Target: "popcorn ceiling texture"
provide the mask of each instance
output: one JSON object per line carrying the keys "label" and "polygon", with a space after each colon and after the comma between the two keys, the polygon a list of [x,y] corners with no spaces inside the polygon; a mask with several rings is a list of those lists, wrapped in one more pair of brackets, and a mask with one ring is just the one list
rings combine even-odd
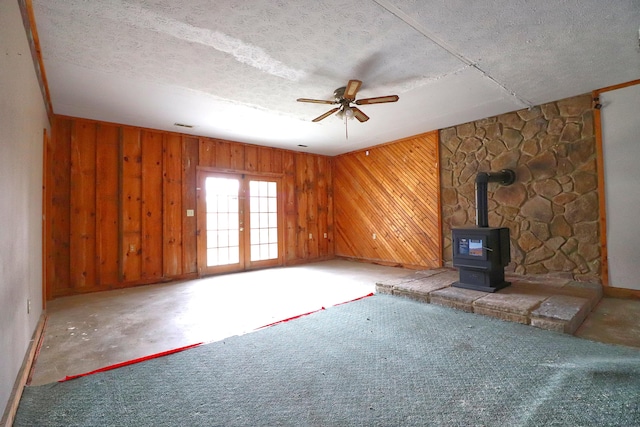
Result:
{"label": "popcorn ceiling texture", "polygon": [[[636,38],[640,16],[639,2],[617,2],[616,7],[600,0],[563,1],[496,0],[472,2],[468,0],[317,0],[213,0],[32,0],[54,113],[175,132],[174,122],[192,124],[194,129],[180,131],[197,135],[329,155],[340,154],[568,97],[640,78],[640,57]],[[371,120],[351,126],[347,142],[344,123],[334,118],[315,123],[310,120],[327,111],[326,105],[295,102],[299,97],[331,100],[334,90],[351,79],[363,80],[359,98],[398,94],[400,102],[362,107]]]}
{"label": "popcorn ceiling texture", "polygon": [[[404,92],[462,67],[457,60],[391,14],[384,14],[376,3],[357,0],[348,7],[336,0],[323,1],[319,4],[304,1],[290,2],[255,1],[249,2],[216,2],[196,0],[187,3],[160,1],[130,2],[126,1],[90,2],[79,0],[36,1],[43,18],[38,23],[48,35],[43,42],[44,61],[69,63],[86,68],[162,84],[186,87],[230,102],[280,111],[308,120],[310,113],[294,101],[299,97],[331,99],[338,80],[343,85],[351,78],[364,79],[363,98],[369,89],[376,96],[387,90]],[[393,33],[393,44],[385,37]],[[358,24],[344,26],[345,20]],[[332,15],[339,10],[340,20]]]}
{"label": "popcorn ceiling texture", "polygon": [[452,262],[451,228],[475,224],[475,179],[477,172],[498,171],[507,167],[516,171],[516,182],[508,187],[490,182],[488,191],[489,205],[489,227],[509,227],[511,234],[511,262],[509,269],[521,274],[543,274],[560,275],[582,281],[601,282],[601,258],[599,236],[599,205],[597,187],[596,150],[593,113],[589,94],[575,97],[444,129],[440,133],[442,208],[444,247],[443,258],[447,264]]}

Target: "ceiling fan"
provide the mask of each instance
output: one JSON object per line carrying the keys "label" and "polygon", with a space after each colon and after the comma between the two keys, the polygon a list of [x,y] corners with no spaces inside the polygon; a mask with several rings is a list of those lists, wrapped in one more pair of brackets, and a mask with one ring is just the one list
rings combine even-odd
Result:
{"label": "ceiling fan", "polygon": [[303,102],[325,104],[336,104],[339,106],[332,109],[312,120],[314,122],[318,122],[335,113],[339,119],[355,118],[362,122],[369,120],[368,116],[358,108],[351,104],[360,105],[386,103],[398,101],[399,97],[396,95],[383,96],[356,100],[356,95],[362,84],[360,80],[349,80],[348,84],[344,87],[340,87],[334,91],[334,100],[320,100],[304,98],[298,98],[297,102]]}

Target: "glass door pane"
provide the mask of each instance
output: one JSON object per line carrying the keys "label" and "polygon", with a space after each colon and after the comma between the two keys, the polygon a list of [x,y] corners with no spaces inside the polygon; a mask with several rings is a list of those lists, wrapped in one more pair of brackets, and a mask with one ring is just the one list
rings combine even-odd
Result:
{"label": "glass door pane", "polygon": [[205,180],[206,208],[206,266],[209,267],[236,264],[240,263],[240,233],[241,229],[239,220],[240,212],[239,197],[240,183],[239,179],[208,176]]}
{"label": "glass door pane", "polygon": [[272,181],[267,181],[249,180],[250,245],[250,262],[278,259],[278,214],[277,191],[277,183]]}

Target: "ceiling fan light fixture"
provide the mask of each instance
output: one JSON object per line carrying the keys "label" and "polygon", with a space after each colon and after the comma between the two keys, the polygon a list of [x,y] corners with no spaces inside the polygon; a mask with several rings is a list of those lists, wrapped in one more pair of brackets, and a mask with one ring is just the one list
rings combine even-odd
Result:
{"label": "ceiling fan light fixture", "polygon": [[354,118],[354,114],[353,110],[349,107],[347,107],[349,106],[345,107],[344,115],[349,119],[353,119]]}
{"label": "ceiling fan light fixture", "polygon": [[396,95],[389,95],[385,96],[361,99],[356,99],[356,95],[363,82],[358,80],[349,80],[347,86],[338,88],[334,92],[334,101],[303,98],[298,98],[297,102],[304,102],[326,104],[333,104],[338,106],[315,118],[311,122],[318,122],[335,113],[335,115],[338,119],[343,120],[350,119],[356,118],[361,122],[369,121],[369,117],[357,107],[351,105],[352,103],[356,105],[375,104],[395,102],[400,98]]}

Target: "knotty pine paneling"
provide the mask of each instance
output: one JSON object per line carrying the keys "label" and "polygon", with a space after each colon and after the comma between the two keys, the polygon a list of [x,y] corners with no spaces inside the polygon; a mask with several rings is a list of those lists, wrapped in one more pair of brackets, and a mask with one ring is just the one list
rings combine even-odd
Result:
{"label": "knotty pine paneling", "polygon": [[96,280],[98,286],[115,286],[119,281],[119,213],[119,130],[115,125],[97,124],[96,165],[96,207],[97,211],[96,226],[97,275]]}
{"label": "knotty pine paneling", "polygon": [[92,287],[96,282],[96,151],[96,125],[89,123],[77,123],[71,134],[71,190],[70,207],[73,217],[70,228],[70,247],[71,261],[70,272],[71,288]]}
{"label": "knotty pine paneling", "polygon": [[335,210],[336,255],[351,258],[415,268],[430,268],[441,266],[441,229],[439,223],[439,210],[438,132],[432,132],[369,149],[339,156],[334,159],[333,195]]}
{"label": "knotty pine paneling", "polygon": [[[45,201],[48,205],[46,221],[52,242],[47,247],[47,285],[47,298],[50,299],[58,295],[67,293],[71,285],[70,276],[70,223],[71,169],[70,165],[71,157],[71,136],[74,125],[72,121],[54,119],[51,142],[50,164],[46,169],[51,174],[50,199]],[[55,143],[61,140],[65,143]]]}
{"label": "knotty pine paneling", "polygon": [[199,149],[200,166],[220,171],[259,174],[275,174],[282,177],[283,214],[285,263],[290,264],[334,257],[333,230],[332,159],[328,157],[219,140],[210,138],[200,138]]}
{"label": "knotty pine paneling", "polygon": [[122,239],[121,256],[122,267],[121,272],[121,282],[136,282],[141,279],[142,207],[142,155],[141,136],[142,130],[136,128],[124,127],[122,131],[121,147],[122,153],[120,158],[122,174],[120,194],[121,198],[120,202],[121,210],[121,229],[120,234]]}
{"label": "knotty pine paneling", "polygon": [[163,195],[163,211],[164,215],[163,226],[163,260],[164,276],[170,277],[182,274],[182,184],[182,139],[179,135],[169,134],[164,141],[164,160],[163,164],[165,185]]}
{"label": "knotty pine paneling", "polygon": [[187,216],[185,211],[190,210],[196,211],[197,199],[197,166],[199,162],[199,140],[195,137],[184,136],[182,139],[183,143],[182,176],[183,185],[182,188],[183,193],[182,228],[183,256],[183,274],[197,274],[197,218],[194,216]]}
{"label": "knotty pine paneling", "polygon": [[[53,244],[47,246],[47,298],[104,290],[191,276],[196,276],[195,232],[196,228],[194,218],[184,218],[182,209],[189,206],[195,210],[195,174],[198,161],[198,139],[164,132],[74,118],[55,117],[49,157],[50,189],[47,210],[47,228]],[[169,212],[170,223],[164,220],[165,212]],[[184,188],[183,183],[191,188]]]}
{"label": "knotty pine paneling", "polygon": [[223,171],[281,176],[282,184],[284,240],[283,244],[285,265],[332,258],[335,254],[334,243],[333,159],[327,157],[215,139],[192,136],[75,118],[56,116],[54,122],[49,159],[50,183],[47,224],[52,244],[47,246],[47,291],[48,298],[197,276],[197,217],[185,215],[188,209],[197,212],[196,186],[197,168],[202,167]]}
{"label": "knotty pine paneling", "polygon": [[142,137],[142,190],[141,243],[141,278],[157,281],[163,274],[163,193],[163,141],[164,133],[148,131],[144,131]]}

